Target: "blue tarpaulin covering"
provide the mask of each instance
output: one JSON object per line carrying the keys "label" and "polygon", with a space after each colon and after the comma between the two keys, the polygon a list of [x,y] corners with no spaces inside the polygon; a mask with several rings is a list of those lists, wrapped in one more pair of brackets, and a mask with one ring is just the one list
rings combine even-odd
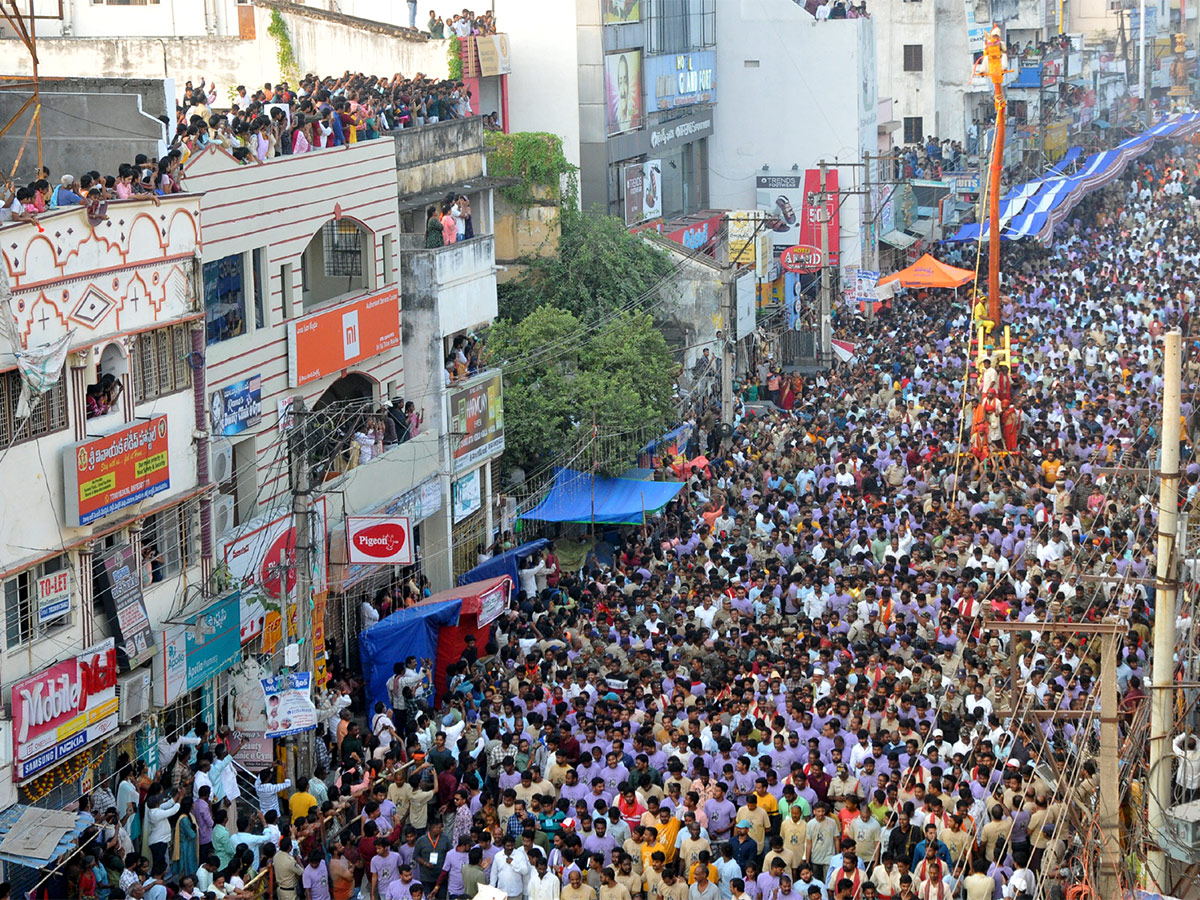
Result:
{"label": "blue tarpaulin covering", "polygon": [[548,495],[536,506],[523,514],[521,518],[555,522],[625,524],[643,524],[645,516],[659,510],[675,497],[684,486],[682,482],[649,482],[618,478],[598,477],[571,469],[559,468],[555,473],[554,483]]}
{"label": "blue tarpaulin covering", "polygon": [[394,663],[403,661],[410,655],[422,660],[435,660],[437,655],[438,633],[441,628],[457,623],[462,606],[462,598],[420,605],[398,610],[360,634],[359,647],[363,670],[367,680],[366,690],[372,710],[376,701],[381,701],[391,708],[386,685],[393,672]]}
{"label": "blue tarpaulin covering", "polygon": [[460,576],[456,582],[460,586],[508,574],[515,586],[520,584],[517,572],[519,561],[541,550],[548,545],[549,541],[545,539],[536,539],[497,555]]}
{"label": "blue tarpaulin covering", "polygon": [[[1046,243],[1050,241],[1055,227],[1069,216],[1072,209],[1089,193],[1114,182],[1131,162],[1152,148],[1156,141],[1186,138],[1200,131],[1200,113],[1169,116],[1145,132],[1121,142],[1116,148],[1089,155],[1078,167],[1073,176],[1066,177],[1053,169],[1041,180],[1021,185],[1009,191],[1001,205],[999,229],[1003,240],[1016,240],[1031,237]],[[980,239],[981,226],[976,223],[962,226],[948,241],[953,242],[975,241]],[[985,225],[982,229],[982,240],[990,240],[989,230]]]}
{"label": "blue tarpaulin covering", "polygon": [[1041,70],[1040,66],[1034,66],[1032,67],[1024,67],[1019,70],[1017,78],[1008,83],[1007,87],[1014,88],[1041,88]]}
{"label": "blue tarpaulin covering", "polygon": [[1074,146],[1068,149],[1062,159],[1048,171],[1048,175],[1059,174],[1065,174],[1067,167],[1082,155],[1082,147]]}

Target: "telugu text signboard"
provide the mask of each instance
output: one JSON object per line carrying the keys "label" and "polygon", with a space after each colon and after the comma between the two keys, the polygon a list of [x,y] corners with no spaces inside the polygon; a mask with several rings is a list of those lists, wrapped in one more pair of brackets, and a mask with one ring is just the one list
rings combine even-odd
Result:
{"label": "telugu text signboard", "polygon": [[108,638],[78,656],[56,663],[37,675],[17,682],[12,689],[13,740],[16,777],[18,781],[27,779],[69,757],[96,740],[116,731],[118,725],[117,664],[115,640]]}
{"label": "telugu text signboard", "polygon": [[469,468],[480,461],[504,451],[502,375],[496,372],[450,393],[448,418],[454,468],[460,470]]}
{"label": "telugu text signboard", "polygon": [[168,489],[170,485],[167,415],[157,415],[145,421],[138,421],[111,434],[68,445],[63,456],[66,524],[72,527],[86,526],[108,515]]}

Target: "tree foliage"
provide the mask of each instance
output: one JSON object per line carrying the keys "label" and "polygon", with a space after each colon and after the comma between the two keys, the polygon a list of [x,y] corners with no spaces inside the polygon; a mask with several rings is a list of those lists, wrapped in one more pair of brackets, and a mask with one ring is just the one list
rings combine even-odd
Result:
{"label": "tree foliage", "polygon": [[617,474],[630,464],[646,432],[663,428],[672,420],[672,358],[665,341],[647,313],[621,313],[594,325],[582,321],[571,311],[543,304],[518,321],[499,321],[489,334],[488,349],[492,362],[505,367],[504,386],[506,462],[531,470],[559,458],[563,452],[580,445],[592,427],[593,418],[603,434],[623,436],[606,442],[606,453],[600,464],[605,474]]}
{"label": "tree foliage", "polygon": [[627,231],[623,223],[615,217],[588,215],[564,207],[562,218],[562,231],[558,253],[550,257],[527,260],[527,268],[522,278],[499,286],[499,317],[517,323],[545,304],[568,311],[585,323],[593,323],[618,310],[640,311],[654,301],[654,289],[670,268],[669,258],[662,251]]}

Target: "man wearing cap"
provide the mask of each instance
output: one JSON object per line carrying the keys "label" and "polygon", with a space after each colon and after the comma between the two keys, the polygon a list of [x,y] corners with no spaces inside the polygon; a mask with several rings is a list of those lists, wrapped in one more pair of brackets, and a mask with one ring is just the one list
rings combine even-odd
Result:
{"label": "man wearing cap", "polygon": [[736,834],[732,843],[734,858],[743,872],[747,872],[747,866],[759,864],[759,846],[749,834],[752,824],[749,819],[739,819],[734,826]]}

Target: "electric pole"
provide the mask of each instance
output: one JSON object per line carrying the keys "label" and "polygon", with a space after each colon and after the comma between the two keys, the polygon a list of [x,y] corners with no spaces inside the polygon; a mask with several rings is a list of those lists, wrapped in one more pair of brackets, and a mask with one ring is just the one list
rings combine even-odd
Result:
{"label": "electric pole", "polygon": [[[863,183],[864,231],[863,236],[864,243],[862,248],[863,268],[870,270],[876,270],[877,248],[871,182],[871,172],[872,160],[868,151],[863,151],[864,178]],[[873,304],[869,307],[873,310]]]}
{"label": "electric pole", "polygon": [[[290,469],[293,500],[293,524],[295,532],[296,635],[299,643],[299,661],[295,671],[310,673],[315,679],[310,617],[312,598],[312,560],[309,469],[306,441],[306,411],[304,397],[296,396],[293,401],[294,423],[289,441]],[[307,762],[311,755],[312,737],[311,732],[303,732],[298,738],[290,738],[288,758],[289,777],[296,783],[297,769],[308,771]],[[289,626],[288,595],[285,579],[281,598],[284,633]],[[304,765],[298,765],[298,755],[304,758]]]}
{"label": "electric pole", "polygon": [[722,315],[724,327],[720,349],[721,409],[721,418],[723,430],[731,434],[734,420],[733,383],[735,341],[733,337],[736,325],[737,305],[737,279],[738,265],[732,264],[722,272],[723,285],[722,294],[723,306]]}
{"label": "electric pole", "polygon": [[819,164],[819,200],[817,207],[821,225],[821,271],[819,309],[820,321],[820,336],[819,359],[823,365],[829,362],[827,358],[831,347],[831,308],[832,310],[829,259],[829,203],[826,191],[827,181],[827,163],[822,159]]}
{"label": "electric pole", "polygon": [[1176,641],[1177,573],[1178,496],[1180,472],[1181,393],[1181,332],[1174,330],[1164,334],[1164,376],[1155,594],[1150,731],[1149,736],[1149,777],[1148,822],[1151,839],[1157,843],[1148,852],[1148,866],[1152,880],[1160,892],[1170,893],[1169,864],[1160,839],[1166,825],[1166,814],[1172,803],[1172,750],[1169,744],[1173,723],[1174,650]]}

